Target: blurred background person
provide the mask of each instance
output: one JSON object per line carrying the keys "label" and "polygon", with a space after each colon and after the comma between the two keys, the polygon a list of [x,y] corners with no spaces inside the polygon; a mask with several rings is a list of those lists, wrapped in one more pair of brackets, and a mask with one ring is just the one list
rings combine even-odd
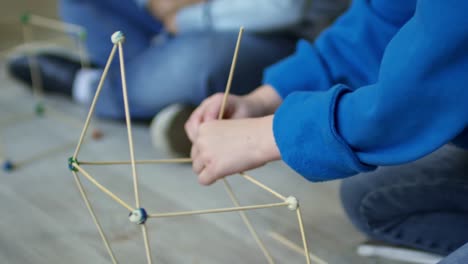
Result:
{"label": "blurred background person", "polygon": [[[81,103],[89,104],[94,94],[96,87],[112,46],[110,35],[120,29],[127,38],[124,49],[131,116],[136,119],[149,120],[159,113],[152,125],[153,142],[160,148],[168,148],[177,152],[187,153],[190,146],[183,130],[183,124],[195,106],[208,96],[224,90],[239,29],[242,24],[246,29],[243,39],[232,89],[232,94],[245,94],[260,85],[264,68],[291,54],[299,38],[313,39],[317,34],[347,7],[347,0],[228,0],[203,1],[199,0],[60,0],[60,15],[65,22],[81,25],[87,30],[87,47],[93,69],[80,69],[79,63],[56,54],[45,53],[38,56],[39,65],[46,92],[56,93],[68,96]],[[124,112],[119,65],[116,60],[111,67],[96,108],[96,115],[106,118],[123,119]],[[10,72],[19,79],[30,82],[27,59],[23,57],[10,62]]]}

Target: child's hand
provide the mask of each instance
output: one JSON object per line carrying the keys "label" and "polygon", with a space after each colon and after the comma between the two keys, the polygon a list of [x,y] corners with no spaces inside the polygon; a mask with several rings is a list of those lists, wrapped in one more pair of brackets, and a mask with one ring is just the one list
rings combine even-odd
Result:
{"label": "child's hand", "polygon": [[[278,107],[282,100],[276,92],[271,86],[265,85],[258,88],[251,93],[245,96],[241,96],[229,95],[227,99],[225,110],[223,117],[225,119],[234,119],[254,117],[259,117],[273,114],[277,107]],[[205,122],[218,119],[219,112],[220,112],[224,94],[218,93],[204,100],[200,106],[194,111],[185,125],[185,130],[192,143],[195,138],[200,125]]]}
{"label": "child's hand", "polygon": [[[194,111],[188,120],[185,125],[185,129],[189,139],[193,142],[197,135],[200,125],[206,122],[216,120],[218,119],[219,112],[220,112],[224,94],[218,93],[204,100],[200,106]],[[246,97],[237,96],[233,95],[229,95],[226,104],[224,113],[223,118],[230,119],[235,119],[251,117],[252,116],[250,103]]]}
{"label": "child's hand", "polygon": [[193,171],[199,175],[198,179],[201,184],[205,185],[209,185],[213,183],[217,180],[226,176],[259,167],[270,161],[280,159],[280,155],[273,136],[272,126],[273,116],[261,117],[263,118],[214,121],[201,124],[198,132],[193,141],[191,156],[193,161]]}

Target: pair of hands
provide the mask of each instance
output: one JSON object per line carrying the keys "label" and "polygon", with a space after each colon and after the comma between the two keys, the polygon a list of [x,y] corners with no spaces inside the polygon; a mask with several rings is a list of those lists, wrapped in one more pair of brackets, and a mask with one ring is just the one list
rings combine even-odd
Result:
{"label": "pair of hands", "polygon": [[162,21],[167,31],[175,35],[177,32],[176,18],[177,12],[187,6],[199,3],[204,2],[204,0],[149,0],[148,5],[148,9],[152,15]]}
{"label": "pair of hands", "polygon": [[193,144],[191,154],[194,172],[199,175],[198,180],[202,185],[209,185],[226,176],[259,167],[270,161],[280,159],[280,154],[275,142],[272,129],[273,115],[271,115],[280,103],[281,99],[271,87],[266,86],[258,89],[249,95],[245,96],[229,95],[226,106],[224,116],[225,120],[218,120],[224,94],[216,94],[206,99],[193,113],[185,125],[186,132]]}

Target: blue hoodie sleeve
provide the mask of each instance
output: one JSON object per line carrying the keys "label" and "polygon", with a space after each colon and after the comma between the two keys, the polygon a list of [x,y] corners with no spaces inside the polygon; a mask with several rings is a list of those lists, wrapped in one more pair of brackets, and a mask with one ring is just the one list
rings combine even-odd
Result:
{"label": "blue hoodie sleeve", "polygon": [[377,82],[354,91],[343,85],[338,85],[325,92],[296,92],[287,97],[275,115],[273,128],[276,141],[285,162],[298,172],[310,180],[318,181],[341,178],[372,169],[380,165],[390,165],[406,163],[415,160],[432,152],[458,136],[467,127],[468,113],[468,30],[467,1],[459,0],[443,0],[421,1],[417,4],[415,16],[405,25],[390,43],[385,52]]}
{"label": "blue hoodie sleeve", "polygon": [[416,0],[355,0],[350,9],[329,28],[322,33],[313,45],[304,40],[298,42],[296,53],[265,70],[263,84],[269,84],[276,89],[280,96],[284,98],[292,92],[297,91],[313,91],[326,90],[338,83],[343,83],[353,87],[357,87],[375,82],[384,50],[388,43],[403,25],[410,19],[414,12]]}

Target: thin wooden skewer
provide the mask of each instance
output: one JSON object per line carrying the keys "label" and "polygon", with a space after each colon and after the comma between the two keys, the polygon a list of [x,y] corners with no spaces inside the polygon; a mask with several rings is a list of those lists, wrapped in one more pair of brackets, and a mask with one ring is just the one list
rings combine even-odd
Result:
{"label": "thin wooden skewer", "polygon": [[15,167],[21,167],[25,165],[26,164],[34,162],[46,157],[52,156],[52,155],[60,153],[68,149],[72,148],[75,144],[75,142],[69,142],[69,143],[53,148],[49,149],[45,151],[32,156],[16,163],[15,162]]}
{"label": "thin wooden skewer", "polygon": [[98,85],[96,92],[90,107],[86,121],[81,133],[80,138],[73,156],[76,159],[78,155],[80,150],[91,120],[93,114],[96,106],[97,100],[98,99],[109,70],[117,49],[117,45],[114,45],[111,52]]}
{"label": "thin wooden skewer", "polygon": [[304,255],[306,259],[307,264],[310,264],[310,258],[308,246],[305,232],[301,212],[301,210],[299,206],[296,210],[297,216],[298,221],[301,235],[303,246],[304,251]]}
{"label": "thin wooden skewer", "polygon": [[250,210],[263,209],[277,207],[288,206],[288,203],[284,202],[282,203],[277,203],[260,205],[246,206],[235,207],[215,209],[201,210],[191,211],[175,212],[169,213],[149,214],[148,217],[151,218],[163,218],[183,216],[199,215],[204,214],[221,213],[241,211]]}
{"label": "thin wooden skewer", "polygon": [[62,122],[78,128],[81,128],[81,124],[80,126],[78,120],[70,116],[67,116],[60,112],[48,106],[46,111],[47,113],[45,114],[49,115],[55,119]]}
{"label": "thin wooden skewer", "polygon": [[89,61],[86,54],[84,47],[82,43],[82,36],[86,32],[85,28],[78,25],[67,23],[60,21],[35,15],[28,15],[29,17],[27,23],[31,25],[37,26],[54,30],[64,33],[70,33],[76,35],[77,41],[77,47],[80,57],[80,62],[83,69],[89,67]]}
{"label": "thin wooden skewer", "polygon": [[[301,247],[297,245],[283,236],[275,232],[271,232],[270,231],[269,236],[283,245],[288,248],[302,255],[304,255],[304,249]],[[309,256],[315,263],[320,264],[328,264],[328,263],[319,257],[309,252]]]}
{"label": "thin wooden skewer", "polygon": [[[95,105],[104,81],[107,75],[109,67],[115,54],[117,47],[119,52],[125,111],[130,152],[130,161],[81,162],[80,164],[87,165],[112,165],[131,164],[134,182],[135,198],[137,207],[140,206],[138,187],[138,179],[136,171],[136,164],[165,163],[190,163],[191,159],[142,160],[136,161],[134,157],[133,140],[131,128],[130,113],[128,102],[122,42],[121,41],[114,45],[99,84],[84,127],[77,147],[75,151],[74,158],[78,155],[85,134],[89,126],[90,119],[94,111]],[[286,198],[275,191],[244,173],[240,173],[243,177],[263,189],[269,192],[285,202],[278,203],[248,206],[240,206],[239,203],[226,179],[223,179],[227,191],[236,207],[204,210],[177,212],[169,213],[149,214],[147,218],[160,218],[195,215],[230,212],[239,212],[249,230],[252,234],[264,253],[269,263],[273,263],[273,260],[258,236],[256,232],[245,214],[245,211],[277,207],[290,205],[286,200]],[[241,27],[239,34],[224,97],[219,115],[219,119],[223,118],[227,99],[230,89],[237,59],[239,47],[243,31]],[[73,164],[76,169],[80,172],[102,191],[124,207],[131,211],[135,210],[103,186],[77,164]],[[304,254],[307,259],[307,264],[310,264],[307,242],[302,219],[300,208],[297,208],[296,211],[300,228],[304,249]],[[142,230],[148,263],[152,264],[152,259],[149,242],[148,234],[146,225],[142,225]]]}
{"label": "thin wooden skewer", "polygon": [[[222,103],[218,117],[218,120],[222,120],[224,115],[225,110],[228,96],[229,95],[236,66],[241,42],[244,30],[241,26],[238,36],[234,54],[233,57],[224,95]],[[257,233],[250,222],[244,211],[239,211],[241,217],[257,243],[260,247],[265,256],[270,264],[274,263],[273,259],[263,243],[260,239]],[[235,206],[239,207],[239,203],[232,190],[227,180],[228,179],[223,178],[223,182],[226,189],[231,199]]]}
{"label": "thin wooden skewer", "polygon": [[116,45],[118,45],[121,75],[123,96],[125,115],[127,131],[130,156],[131,165],[133,180],[135,199],[136,207],[140,209],[140,200],[138,184],[138,177],[136,169],[135,156],[134,151],[132,131],[130,112],[128,98],[125,69],[124,57],[122,45],[121,41]]}
{"label": "thin wooden skewer", "polygon": [[82,68],[89,68],[90,66],[90,64],[88,54],[86,50],[85,45],[83,42],[86,41],[81,37],[83,36],[77,36],[76,42],[80,58],[80,63]]}
{"label": "thin wooden skewer", "polygon": [[[135,164],[171,164],[186,163],[190,163],[193,161],[189,158],[183,158],[179,159],[170,159],[150,160],[135,160]],[[79,161],[80,166],[81,165],[92,165],[96,166],[115,165],[126,165],[131,164],[131,161],[105,161],[99,162],[83,161]]]}
{"label": "thin wooden skewer", "polygon": [[[82,127],[78,124],[78,120],[75,119],[69,116],[67,116],[60,112],[49,106],[47,108],[47,115],[49,115],[57,120],[70,125],[81,128]],[[14,122],[16,123],[33,119],[36,117],[36,114],[30,113],[26,113],[24,114],[20,114],[12,117],[5,120],[0,121],[0,126],[6,126]]]}
{"label": "thin wooden skewer", "polygon": [[9,49],[0,51],[0,58],[2,58],[6,57],[12,52],[13,48],[11,50]]}
{"label": "thin wooden skewer", "polygon": [[[42,99],[43,87],[42,79],[38,68],[37,56],[32,54],[32,51],[28,51],[27,55],[30,67],[30,71],[32,84],[33,93],[36,98]],[[29,25],[23,25],[22,27],[24,44],[26,45],[32,41],[32,31]]]}
{"label": "thin wooden skewer", "polygon": [[152,258],[150,245],[149,241],[149,237],[146,224],[145,224],[141,225],[141,226],[144,242],[147,261],[150,264],[153,262]]}
{"label": "thin wooden skewer", "polygon": [[286,197],[280,194],[262,183],[250,176],[243,172],[239,174],[247,180],[261,188],[270,193],[281,200],[285,201],[286,199]]}
{"label": "thin wooden skewer", "polygon": [[77,173],[73,171],[74,178],[78,189],[93,220],[96,226],[105,246],[110,257],[112,261],[112,263],[116,264],[118,263],[115,257],[115,255],[102,228],[102,227],[95,213],[93,208],[90,203],[87,195]]}
{"label": "thin wooden skewer", "polygon": [[80,34],[86,30],[82,27],[74,24],[66,23],[52,19],[39,16],[35,15],[29,14],[29,18],[28,22],[29,24],[54,30],[61,32],[67,33],[71,33]]}
{"label": "thin wooden skewer", "polygon": [[[241,217],[246,226],[256,242],[262,251],[269,264],[274,264],[274,261],[270,253],[254,228],[249,219],[244,211],[239,211]],[[233,191],[232,188],[229,183],[226,179],[223,179],[225,183],[225,187],[233,203],[236,207],[240,207],[240,204]]]}
{"label": "thin wooden skewer", "polygon": [[[124,103],[125,116],[126,122],[129,147],[131,164],[134,190],[136,207],[140,209],[140,201],[138,175],[137,175],[134,151],[132,131],[130,112],[128,97],[125,69],[124,56],[122,44],[123,39],[122,37],[118,43],[119,56],[121,75],[122,84],[122,88]],[[147,232],[146,225],[142,225],[142,230],[146,252],[148,264],[152,263],[151,251],[150,247],[149,238]]]}
{"label": "thin wooden skewer", "polygon": [[131,212],[135,210],[134,208],[133,208],[122,200],[117,196],[101,184],[95,179],[86,171],[77,164],[73,164],[74,168],[75,168],[81,173],[92,183],[111,198]]}
{"label": "thin wooden skewer", "polygon": [[234,54],[231,66],[227,84],[222,103],[218,117],[218,119],[222,119],[224,115],[228,95],[229,95],[236,66],[240,45],[242,38],[244,30],[242,26],[239,31],[238,37]]}
{"label": "thin wooden skewer", "polygon": [[[0,51],[0,58],[4,58],[9,56],[13,54],[15,52],[22,53],[35,47],[47,46],[48,47],[56,47],[58,42],[59,43],[64,43],[65,40],[69,40],[69,37],[65,36],[59,36],[57,37],[49,38],[46,40],[40,41],[42,40],[35,40],[31,41],[28,43],[23,43],[18,45],[14,47],[8,48]],[[55,44],[50,44],[53,43]]]}
{"label": "thin wooden skewer", "polygon": [[[232,64],[231,63],[231,68],[227,84],[222,103],[218,117],[218,121],[219,120],[223,119],[224,114],[228,96],[230,91],[231,86],[237,60],[239,47],[243,32],[243,28],[241,27],[238,38]],[[308,249],[306,237],[304,229],[301,215],[300,208],[297,208],[296,210],[299,224],[302,237],[307,264],[310,264],[310,259],[308,256]],[[240,174],[253,183],[276,196],[277,197],[283,200],[287,199],[286,198],[252,178],[252,177],[247,176],[243,173]],[[227,181],[224,177],[223,181],[227,187]]]}
{"label": "thin wooden skewer", "polygon": [[[1,50],[0,51],[0,58],[2,58],[6,57],[10,54],[12,54],[10,53],[18,47],[8,47],[10,48],[5,48]],[[25,44],[23,43],[22,43],[23,45]]]}
{"label": "thin wooden skewer", "polygon": [[0,121],[0,127],[4,127],[7,126],[12,123],[16,123],[33,119],[35,115],[31,113],[26,113],[28,114],[20,114],[9,118],[5,120]]}
{"label": "thin wooden skewer", "polygon": [[[27,42],[28,43],[24,42],[22,44],[12,47],[1,50],[0,51],[0,58],[2,58],[6,57],[10,55],[14,52],[23,52],[36,46],[45,45],[47,44],[47,46],[56,47],[56,44],[59,43],[61,44],[70,39],[69,36],[63,35],[65,36],[57,36],[51,37],[46,40],[31,40]],[[53,44],[50,43],[55,43]]]}

